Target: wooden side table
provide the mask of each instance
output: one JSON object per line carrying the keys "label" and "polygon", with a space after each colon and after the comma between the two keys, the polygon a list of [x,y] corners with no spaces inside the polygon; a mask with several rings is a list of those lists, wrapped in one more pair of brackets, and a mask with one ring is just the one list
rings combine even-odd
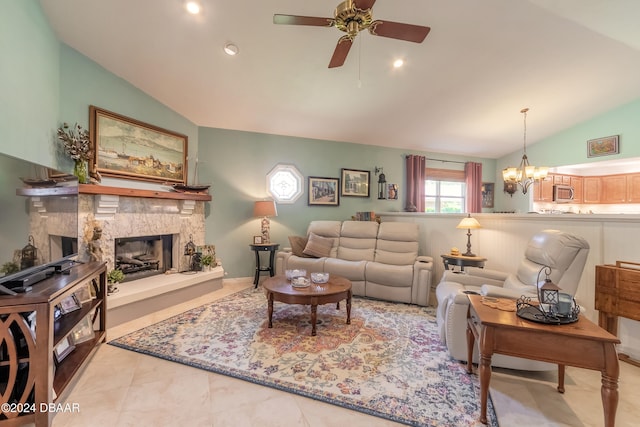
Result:
{"label": "wooden side table", "polygon": [[488,260],[485,258],[476,256],[472,257],[460,255],[441,254],[444,264],[445,270],[451,270],[450,266],[456,265],[461,267],[461,271],[464,271],[464,266],[484,268],[484,263]]}
{"label": "wooden side table", "polygon": [[[250,244],[251,249],[255,252],[255,265],[256,265],[254,281],[255,288],[257,288],[259,280],[259,277],[262,272],[269,272],[271,278],[275,273],[275,253],[279,248],[279,244],[273,243],[268,244]],[[260,253],[262,252],[269,252],[269,266],[261,266]]]}
{"label": "wooden side table", "polygon": [[553,325],[530,322],[517,316],[515,312],[505,311],[484,305],[482,295],[469,295],[470,304],[467,315],[467,340],[468,358],[467,371],[471,374],[473,370],[472,357],[475,344],[477,339],[480,354],[479,369],[481,409],[480,422],[487,424],[487,404],[491,374],[491,360],[494,353],[548,362],[558,364],[558,392],[564,393],[564,381],[565,365],[601,371],[601,394],[604,416],[604,427],[611,427],[615,426],[615,417],[618,401],[618,387],[619,367],[616,346],[621,341],[580,314],[577,322],[565,325]]}

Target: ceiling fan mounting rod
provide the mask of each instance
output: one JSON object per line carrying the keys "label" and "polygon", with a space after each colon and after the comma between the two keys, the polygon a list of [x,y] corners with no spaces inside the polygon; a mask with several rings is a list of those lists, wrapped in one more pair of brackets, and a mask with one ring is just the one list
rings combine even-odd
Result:
{"label": "ceiling fan mounting rod", "polygon": [[337,6],[334,12],[335,27],[346,33],[353,38],[361,31],[370,27],[373,21],[372,9],[363,10],[358,8],[353,0],[347,0]]}

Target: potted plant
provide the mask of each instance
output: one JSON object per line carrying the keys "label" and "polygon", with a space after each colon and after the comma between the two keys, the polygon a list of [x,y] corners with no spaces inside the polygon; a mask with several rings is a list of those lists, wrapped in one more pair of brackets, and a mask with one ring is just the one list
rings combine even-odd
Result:
{"label": "potted plant", "polygon": [[110,271],[107,275],[107,283],[108,281],[107,293],[110,294],[118,292],[117,284],[124,280],[125,276],[123,272],[119,269],[115,269]]}
{"label": "potted plant", "polygon": [[210,271],[210,270],[214,264],[214,259],[212,255],[208,254],[202,256],[200,262],[203,267],[203,271]]}
{"label": "potted plant", "polygon": [[0,268],[0,273],[5,273],[3,274],[7,275],[18,272],[20,269],[19,265],[14,262],[10,261],[5,263]]}
{"label": "potted plant", "polygon": [[92,160],[93,153],[89,133],[89,131],[76,123],[73,127],[66,123],[57,130],[58,139],[62,142],[64,151],[74,162],[74,175],[77,177],[80,184],[87,184],[91,181],[89,180],[88,161]]}

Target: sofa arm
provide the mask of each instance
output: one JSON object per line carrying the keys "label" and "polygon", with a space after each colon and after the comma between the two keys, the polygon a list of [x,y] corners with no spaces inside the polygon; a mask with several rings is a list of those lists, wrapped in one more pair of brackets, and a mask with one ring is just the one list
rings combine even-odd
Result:
{"label": "sofa arm", "polygon": [[[446,269],[440,281],[454,282],[459,283],[465,287],[470,286],[478,288],[486,284],[497,286],[502,286],[505,280],[508,275],[506,273],[502,274],[494,274],[499,272],[489,270],[488,274],[485,275],[476,271],[469,271],[468,273],[466,268],[464,273],[457,273]],[[482,271],[484,269],[473,269]]]}
{"label": "sofa arm", "polygon": [[416,258],[416,262],[429,263],[433,263],[433,258],[429,256],[419,256]]}
{"label": "sofa arm", "polygon": [[413,278],[411,303],[423,306],[429,305],[429,299],[431,288],[433,264],[431,257],[425,257],[418,257],[414,263],[413,270]]}
{"label": "sofa arm", "polygon": [[442,282],[441,280],[436,289],[436,295],[438,303],[437,312],[437,319],[438,331],[442,342],[446,344],[450,354],[453,358],[466,361],[467,357],[466,326],[469,301],[468,295],[464,293],[466,289],[460,283],[452,282]]}
{"label": "sofa arm", "polygon": [[481,295],[489,297],[500,298],[518,299],[523,293],[511,289],[507,289],[502,287],[490,285],[481,285],[481,292],[480,290]]}
{"label": "sofa arm", "polygon": [[290,248],[285,248],[282,250],[277,252],[276,257],[276,267],[275,265],[276,274],[281,275],[285,274],[285,270],[287,269],[287,264],[289,257],[293,255]]}

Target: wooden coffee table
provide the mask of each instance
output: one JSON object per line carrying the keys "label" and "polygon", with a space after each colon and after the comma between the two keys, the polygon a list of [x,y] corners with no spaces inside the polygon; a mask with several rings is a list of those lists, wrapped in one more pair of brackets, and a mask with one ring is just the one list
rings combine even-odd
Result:
{"label": "wooden coffee table", "polygon": [[518,317],[516,313],[492,308],[482,303],[482,295],[469,295],[470,303],[468,313],[467,331],[468,351],[468,372],[472,373],[472,357],[475,340],[478,339],[480,356],[479,367],[479,374],[481,393],[481,409],[480,422],[487,424],[487,402],[491,370],[492,353],[497,353],[558,364],[558,391],[564,393],[564,373],[566,365],[601,371],[602,382],[601,393],[604,411],[604,427],[614,427],[618,398],[618,387],[619,367],[615,344],[621,343],[619,339],[581,315],[577,322],[564,325],[549,325],[532,322]]}
{"label": "wooden coffee table", "polygon": [[292,304],[311,305],[311,312],[312,336],[316,336],[317,310],[317,306],[330,303],[337,303],[337,308],[339,308],[339,302],[346,299],[346,304],[347,318],[346,323],[350,325],[350,317],[352,293],[352,283],[346,278],[334,275],[330,275],[329,281],[324,284],[316,284],[312,282],[309,287],[301,288],[294,288],[284,275],[278,275],[264,280],[262,284],[266,294],[268,302],[268,327],[272,329],[272,323],[273,305],[274,301]]}

